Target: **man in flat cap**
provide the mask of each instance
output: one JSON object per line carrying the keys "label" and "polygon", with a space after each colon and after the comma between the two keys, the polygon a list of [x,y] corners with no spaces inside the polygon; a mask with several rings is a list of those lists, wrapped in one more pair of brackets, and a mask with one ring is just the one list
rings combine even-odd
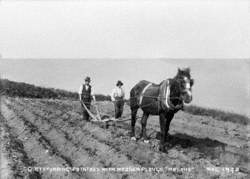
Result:
{"label": "man in flat cap", "polygon": [[120,80],[118,81],[117,82],[116,87],[112,90],[111,97],[112,101],[114,102],[115,108],[115,118],[117,119],[121,117],[123,112],[124,102],[125,93],[122,87],[123,85],[123,84]]}
{"label": "man in flat cap", "polygon": [[[90,81],[91,81],[90,77],[87,76],[85,79],[85,83],[80,86],[79,93],[79,100],[84,103],[87,108],[90,109],[91,103],[92,97],[94,101],[96,101],[95,96],[94,94],[93,96],[92,86],[90,85]],[[87,111],[82,104],[83,114],[83,120],[89,121],[89,115]]]}

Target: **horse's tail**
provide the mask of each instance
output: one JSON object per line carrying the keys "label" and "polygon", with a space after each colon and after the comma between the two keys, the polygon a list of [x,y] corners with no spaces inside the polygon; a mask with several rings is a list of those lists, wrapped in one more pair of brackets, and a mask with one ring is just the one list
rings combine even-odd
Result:
{"label": "horse's tail", "polygon": [[145,81],[147,80],[142,80],[133,87],[130,92],[130,108],[132,109],[139,108],[139,99],[143,89],[144,89],[144,87],[148,85],[151,82]]}

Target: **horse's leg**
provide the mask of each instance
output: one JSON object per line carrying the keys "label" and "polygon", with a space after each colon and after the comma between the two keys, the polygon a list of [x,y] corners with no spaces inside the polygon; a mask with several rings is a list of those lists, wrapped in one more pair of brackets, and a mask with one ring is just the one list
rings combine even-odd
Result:
{"label": "horse's leg", "polygon": [[131,109],[131,140],[136,140],[135,135],[135,131],[136,117],[138,109],[139,108],[133,108],[135,109]]}
{"label": "horse's leg", "polygon": [[149,142],[147,138],[146,131],[147,120],[149,115],[150,114],[148,114],[144,112],[143,115],[142,119],[141,120],[141,128],[142,126],[141,131],[141,135],[143,139],[144,142],[147,143]]}
{"label": "horse's leg", "polygon": [[166,150],[165,148],[165,144],[166,128],[167,120],[164,113],[160,113],[159,117],[160,123],[161,134],[160,143],[159,150],[163,152],[167,151]]}
{"label": "horse's leg", "polygon": [[167,137],[170,135],[168,133],[170,124],[172,119],[173,119],[174,115],[174,113],[166,113],[165,116],[167,120],[166,121],[166,127],[165,131],[164,142],[168,141],[167,140]]}

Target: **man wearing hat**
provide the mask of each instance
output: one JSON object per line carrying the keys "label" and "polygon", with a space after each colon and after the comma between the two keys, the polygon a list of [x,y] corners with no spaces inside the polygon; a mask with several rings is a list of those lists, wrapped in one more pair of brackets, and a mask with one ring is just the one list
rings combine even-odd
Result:
{"label": "man wearing hat", "polygon": [[[95,102],[96,101],[95,96],[96,95],[93,95],[92,87],[91,87],[90,82],[90,80],[91,82],[90,77],[87,76],[85,79],[85,83],[80,86],[79,93],[79,100],[84,103],[87,108],[90,109],[91,102],[92,96]],[[83,105],[82,104],[83,112],[83,119],[89,121],[89,115],[86,109],[85,109]]]}
{"label": "man wearing hat", "polygon": [[125,93],[122,87],[123,83],[119,80],[116,85],[116,86],[112,91],[111,98],[114,103],[115,107],[115,118],[117,119],[121,117],[123,112],[124,101]]}

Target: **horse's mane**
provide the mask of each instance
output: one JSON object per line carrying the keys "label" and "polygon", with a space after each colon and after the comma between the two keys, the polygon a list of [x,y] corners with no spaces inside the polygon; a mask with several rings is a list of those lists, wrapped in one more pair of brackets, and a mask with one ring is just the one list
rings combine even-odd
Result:
{"label": "horse's mane", "polygon": [[190,68],[184,68],[182,69],[178,69],[178,71],[175,77],[173,78],[178,79],[182,77],[185,76],[189,78],[191,77],[190,74]]}

